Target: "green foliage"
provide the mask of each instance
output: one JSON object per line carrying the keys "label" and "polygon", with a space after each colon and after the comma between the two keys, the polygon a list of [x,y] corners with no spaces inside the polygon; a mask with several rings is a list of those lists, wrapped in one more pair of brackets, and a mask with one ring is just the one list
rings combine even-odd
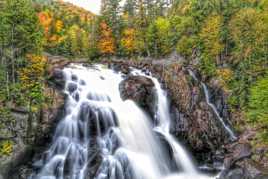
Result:
{"label": "green foliage", "polygon": [[165,55],[171,52],[173,46],[172,42],[172,38],[173,34],[171,30],[171,25],[168,19],[167,19],[160,17],[156,19],[154,23],[151,23],[148,28],[146,36],[147,37],[147,41],[150,53],[153,56],[158,56]]}
{"label": "green foliage", "polygon": [[249,102],[247,108],[247,113],[248,121],[252,123],[259,125],[257,126],[262,126],[261,131],[261,136],[260,136],[263,140],[268,141],[268,134],[267,130],[268,122],[268,77],[266,74],[266,77],[259,79],[254,86],[251,87],[250,90]]}
{"label": "green foliage", "polygon": [[0,27],[0,31],[3,36],[1,39],[6,39],[3,44],[6,48],[17,48],[17,49],[14,53],[19,56],[20,55],[24,55],[27,53],[35,52],[41,50],[42,46],[43,35],[42,32],[41,27],[39,24],[38,19],[33,8],[30,0],[7,0],[4,5],[3,10],[1,14],[1,18],[2,24]]}
{"label": "green foliage", "polygon": [[187,58],[190,58],[192,56],[193,52],[193,51],[197,46],[197,38],[198,37],[194,36],[186,37],[188,36],[184,36],[178,41],[177,45],[177,49],[176,47],[177,52]]}
{"label": "green foliage", "polygon": [[31,0],[6,0],[1,9],[0,16],[0,57],[1,61],[0,65],[1,79],[1,93],[0,102],[14,101],[12,103],[20,103],[21,99],[23,98],[23,94],[21,92],[21,85],[18,79],[18,73],[20,69],[24,67],[25,63],[25,58],[26,54],[31,53],[35,53],[37,54],[42,52],[43,42],[43,31],[41,27],[37,16],[32,5],[33,5]]}
{"label": "green foliage", "polygon": [[223,45],[221,42],[220,32],[221,28],[221,16],[217,16],[219,15],[215,16],[211,16],[207,18],[206,22],[203,26],[199,35],[200,37],[200,39],[203,45],[203,50],[202,48],[203,53],[212,58],[217,58],[217,56],[221,53],[223,49]]}

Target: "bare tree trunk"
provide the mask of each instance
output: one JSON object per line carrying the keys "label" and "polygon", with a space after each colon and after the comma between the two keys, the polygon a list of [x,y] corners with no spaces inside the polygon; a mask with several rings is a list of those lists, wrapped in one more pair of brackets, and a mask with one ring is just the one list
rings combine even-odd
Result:
{"label": "bare tree trunk", "polygon": [[28,106],[29,114],[28,114],[27,129],[26,133],[27,141],[28,142],[30,142],[30,138],[32,133],[32,126],[33,112],[31,110],[31,104],[32,106],[31,102],[32,104],[31,99]]}
{"label": "bare tree trunk", "polygon": [[11,68],[12,80],[12,81],[14,85],[16,81],[15,76],[15,55],[14,42],[13,44],[14,40],[14,27],[12,27],[11,38],[11,44],[12,42],[11,49],[11,60],[12,70]]}
{"label": "bare tree trunk", "polygon": [[10,95],[9,82],[9,75],[7,70],[6,73],[6,89],[7,95],[7,99],[10,99]]}

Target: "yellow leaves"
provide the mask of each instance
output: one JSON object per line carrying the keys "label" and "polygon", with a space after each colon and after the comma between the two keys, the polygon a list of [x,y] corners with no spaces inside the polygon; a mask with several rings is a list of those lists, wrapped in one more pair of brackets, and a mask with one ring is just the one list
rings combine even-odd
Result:
{"label": "yellow leaves", "polygon": [[61,31],[63,27],[63,22],[61,20],[57,20],[55,24],[56,33],[57,31],[58,33],[61,32]]}
{"label": "yellow leaves", "polygon": [[216,73],[219,78],[220,82],[221,85],[224,90],[224,91],[228,91],[228,84],[231,80],[233,76],[234,75],[232,70],[228,68],[221,68],[223,69],[218,69],[217,68]]}
{"label": "yellow leaves", "polygon": [[207,19],[205,24],[204,24],[200,34],[199,34],[202,41],[204,45],[204,49],[206,53],[210,56],[214,58],[218,55],[220,54],[224,47],[220,39],[220,33],[221,29],[222,17],[218,15],[214,16],[211,16]]}
{"label": "yellow leaves", "polygon": [[46,60],[44,57],[35,55],[27,55],[28,63],[28,65],[21,70],[19,74],[20,74],[20,80],[22,85],[22,89],[28,91],[26,90],[30,90],[34,88],[38,85],[40,85],[40,82],[44,75],[45,71]]}
{"label": "yellow leaves", "polygon": [[267,48],[265,50],[265,46],[267,46],[268,36],[268,13],[266,12],[262,12],[252,8],[243,8],[245,9],[239,11],[234,15],[229,23],[229,27],[231,34],[231,36],[240,52],[241,53],[235,54],[237,55],[237,59],[245,59],[249,58],[255,53],[259,52],[264,53]]}
{"label": "yellow leaves", "polygon": [[264,10],[268,10],[268,0],[261,0],[260,5],[260,7],[264,9]]}
{"label": "yellow leaves", "polygon": [[69,49],[73,56],[74,55],[80,56],[80,55],[84,56],[88,53],[89,45],[90,47],[89,40],[89,33],[85,30],[77,25],[72,25],[68,30],[67,35],[65,40],[67,40],[66,42],[70,48],[71,49]]}
{"label": "yellow leaves", "polygon": [[223,68],[221,69],[217,69],[217,75],[221,77],[222,80],[226,81],[230,81],[233,76],[233,71],[231,69],[227,68]]}
{"label": "yellow leaves", "polygon": [[121,45],[124,47],[128,54],[129,54],[133,53],[136,49],[135,39],[136,35],[136,33],[135,29],[131,28],[128,28],[123,31],[123,36],[121,40]]}
{"label": "yellow leaves", "polygon": [[112,31],[110,27],[104,22],[101,22],[100,25],[100,38],[98,43],[98,47],[101,53],[104,54],[108,55],[109,54],[114,54],[115,52],[115,41],[112,35]]}
{"label": "yellow leaves", "polygon": [[13,149],[13,143],[11,141],[7,140],[0,143],[0,156],[6,155],[10,155],[12,153]]}

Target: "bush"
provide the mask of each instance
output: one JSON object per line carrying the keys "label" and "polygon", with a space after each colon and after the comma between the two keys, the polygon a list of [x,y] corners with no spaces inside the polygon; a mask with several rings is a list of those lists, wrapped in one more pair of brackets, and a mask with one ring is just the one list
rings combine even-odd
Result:
{"label": "bush", "polygon": [[177,45],[177,49],[176,47],[177,52],[187,58],[191,57],[194,49],[196,46],[196,41],[197,41],[195,36],[190,37],[184,36],[178,41]]}
{"label": "bush", "polygon": [[8,140],[4,140],[6,141],[2,141],[0,144],[0,157],[3,156],[8,156],[12,153],[13,149],[13,145],[12,141]]}
{"label": "bush", "polygon": [[250,91],[249,102],[247,112],[248,121],[258,126],[260,126],[261,132],[260,130],[261,137],[264,141],[268,141],[268,93],[268,76],[266,76],[266,77],[257,81],[255,86],[251,87]]}

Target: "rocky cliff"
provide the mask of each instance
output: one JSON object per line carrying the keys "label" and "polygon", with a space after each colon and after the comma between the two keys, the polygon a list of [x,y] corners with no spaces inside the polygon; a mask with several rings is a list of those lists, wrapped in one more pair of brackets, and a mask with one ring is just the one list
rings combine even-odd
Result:
{"label": "rocky cliff", "polygon": [[[131,67],[135,67],[141,69],[146,73],[152,72],[152,74],[162,81],[162,87],[166,89],[170,97],[171,111],[172,120],[171,131],[177,138],[184,142],[187,147],[195,157],[200,166],[203,165],[200,169],[214,172],[220,170],[223,164],[225,169],[222,173],[222,179],[231,179],[235,178],[240,179],[267,178],[268,174],[267,169],[251,157],[254,152],[251,147],[245,134],[240,135],[236,141],[231,141],[212,110],[207,103],[205,97],[201,84],[197,81],[189,74],[189,70],[178,62],[169,63],[161,61],[156,62],[150,61],[143,62],[131,61],[103,61],[107,66],[125,74],[126,78],[120,85],[121,95],[122,99],[132,99],[147,111],[148,111],[154,120],[153,114],[155,109],[154,101],[155,95],[153,83],[147,78],[142,76],[134,77],[130,74]],[[52,132],[59,115],[63,112],[60,107],[63,103],[64,96],[59,91],[64,85],[63,75],[61,69],[70,62],[63,59],[54,58],[49,68],[48,73],[51,78],[47,81],[50,87],[46,89],[54,99],[52,105],[43,109],[38,117],[39,122],[36,126],[36,131],[33,136],[31,145],[21,147],[19,141],[17,148],[23,150],[15,153],[3,162],[1,162],[3,177],[8,176],[11,178],[23,178],[31,172],[32,168],[31,164],[34,157],[40,157],[39,155],[44,148],[51,139]],[[236,120],[228,108],[226,101],[227,95],[217,83],[211,82],[207,84],[211,94],[211,99],[222,117],[228,120],[231,124]],[[27,119],[27,112],[23,116]],[[18,140],[22,139],[24,137],[19,137]]]}

